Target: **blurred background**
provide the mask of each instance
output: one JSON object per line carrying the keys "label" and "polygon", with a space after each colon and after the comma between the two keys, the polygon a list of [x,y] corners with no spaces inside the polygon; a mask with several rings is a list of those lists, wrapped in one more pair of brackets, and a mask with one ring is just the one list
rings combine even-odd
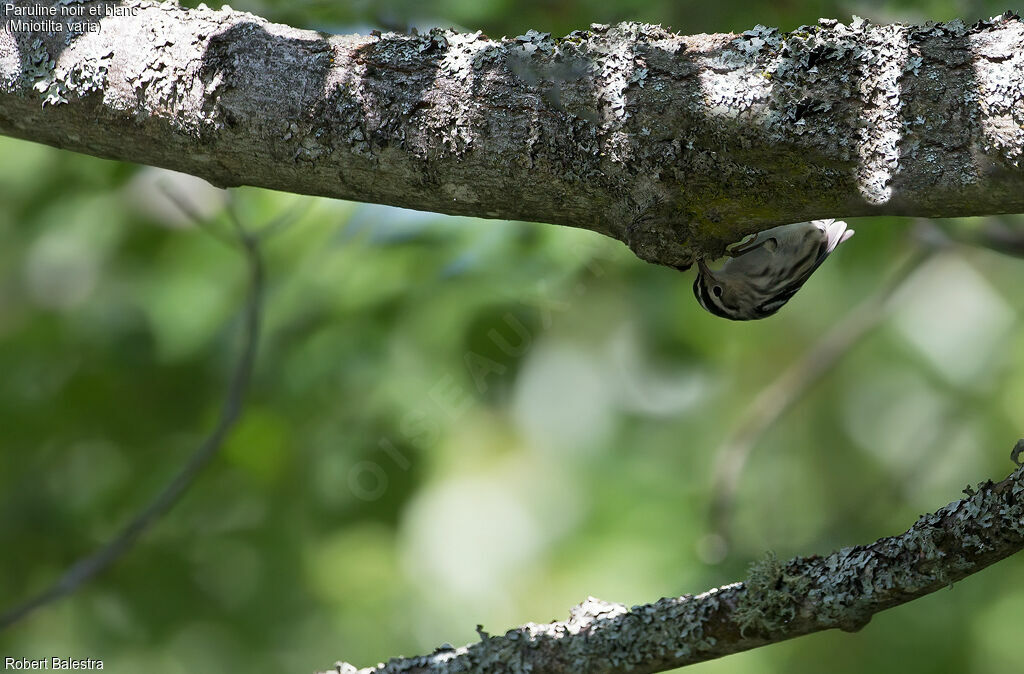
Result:
{"label": "blurred background", "polygon": [[[476,640],[475,625],[495,634],[528,621],[560,620],[588,594],[630,605],[737,581],[769,549],[782,558],[830,551],[904,531],[918,516],[957,498],[963,486],[1010,473],[1009,450],[1024,431],[1024,297],[1018,292],[1024,261],[972,246],[934,253],[897,284],[891,280],[920,246],[908,218],[852,220],[857,233],[776,318],[733,324],[702,312],[691,295],[692,275],[639,262],[620,244],[588,232],[539,224],[460,218],[241,188],[233,193],[244,220],[254,227],[286,212],[300,219],[265,245],[269,269],[265,333],[245,415],[218,458],[181,502],[132,552],[99,580],[0,634],[0,656],[100,658],[112,672],[311,672],[343,659],[361,666]],[[157,186],[168,182],[211,220],[223,222],[224,194],[198,179],[0,138],[0,609],[53,582],[66,566],[106,541],[163,485],[213,426],[238,349],[246,278],[245,260],[181,215]],[[560,35],[592,23],[632,19],[661,23],[685,33],[741,31],[760,23],[788,30],[826,15],[848,21],[853,13],[876,21],[977,20],[1006,10],[996,2],[697,2],[452,0],[250,1],[233,5],[283,23],[335,32],[442,25],[514,36],[532,28]],[[879,615],[860,634],[825,633],[692,667],[694,672],[1003,672],[1019,670],[1019,618],[1024,608],[1024,559],[1017,556],[940,593]],[[870,314],[873,326],[811,388],[781,390],[794,404],[775,424],[754,436],[724,528],[709,526],[716,461],[758,396],[853,312],[889,287],[893,300]],[[993,225],[1024,229],[1021,216],[937,222],[953,234]]]}

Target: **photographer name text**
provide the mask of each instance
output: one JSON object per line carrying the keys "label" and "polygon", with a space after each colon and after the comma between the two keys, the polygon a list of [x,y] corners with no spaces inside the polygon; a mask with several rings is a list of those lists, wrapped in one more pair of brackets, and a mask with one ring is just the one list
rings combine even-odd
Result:
{"label": "photographer name text", "polygon": [[56,657],[36,659],[5,657],[4,662],[6,670],[32,671],[37,670],[54,670],[58,671],[73,670],[102,670],[104,666],[102,660],[90,658],[81,659]]}

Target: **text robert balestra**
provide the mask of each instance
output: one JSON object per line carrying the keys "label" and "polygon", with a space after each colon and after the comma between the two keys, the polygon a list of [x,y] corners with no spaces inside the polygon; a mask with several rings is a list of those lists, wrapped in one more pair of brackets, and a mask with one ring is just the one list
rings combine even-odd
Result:
{"label": "text robert balestra", "polygon": [[102,660],[91,658],[68,658],[54,657],[37,659],[4,657],[5,670],[20,670],[24,671],[41,670],[54,670],[58,671],[71,670],[101,670],[105,668]]}

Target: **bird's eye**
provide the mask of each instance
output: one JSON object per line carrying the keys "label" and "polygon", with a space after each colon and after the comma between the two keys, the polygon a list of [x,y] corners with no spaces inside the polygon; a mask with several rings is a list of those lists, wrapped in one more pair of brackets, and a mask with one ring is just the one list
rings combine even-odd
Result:
{"label": "bird's eye", "polygon": [[718,285],[714,285],[712,289],[713,294],[717,297],[721,297],[722,295],[722,287]]}

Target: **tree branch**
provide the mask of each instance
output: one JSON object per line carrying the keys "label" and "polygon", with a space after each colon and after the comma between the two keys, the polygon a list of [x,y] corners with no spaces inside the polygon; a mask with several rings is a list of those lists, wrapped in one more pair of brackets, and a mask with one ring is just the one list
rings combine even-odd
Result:
{"label": "tree branch", "polygon": [[345,674],[413,674],[467,672],[531,672],[535,674],[657,672],[708,660],[832,628],[854,631],[866,625],[874,614],[939,590],[1024,549],[1024,469],[1023,465],[999,483],[986,482],[965,491],[967,497],[919,519],[907,532],[866,545],[842,549],[827,556],[798,557],[782,563],[771,554],[752,565],[748,580],[693,595],[662,599],[654,603],[630,608],[590,598],[572,610],[569,621],[525,625],[492,638],[477,627],[482,641],[462,648],[443,647],[426,656],[395,659],[364,670],[339,662],[333,671]]}
{"label": "tree branch", "polygon": [[[625,241],[641,258],[678,267],[688,266],[697,252],[718,253],[742,235],[779,224],[812,218],[886,213],[935,217],[1024,211],[1024,84],[1024,23],[1011,14],[967,28],[960,22],[927,26],[879,25],[856,19],[848,26],[828,19],[787,34],[759,26],[745,33],[683,36],[646,24],[596,25],[557,40],[534,31],[511,39],[437,30],[425,35],[330,35],[273,24],[251,14],[138,0],[55,3],[56,17],[26,27],[16,12],[49,3],[16,0],[0,19],[0,133],[96,155],[162,166],[204,177],[218,186],[248,185],[482,217],[535,220],[591,229]],[[108,13],[103,18],[62,16],[70,6]]]}
{"label": "tree branch", "polygon": [[[74,562],[54,584],[32,597],[0,614],[0,632],[22,620],[35,611],[72,593],[112,565],[133,548],[139,538],[173,507],[217,454],[240,416],[255,362],[260,332],[264,283],[264,271],[259,238],[244,231],[232,209],[230,213],[236,228],[236,243],[244,252],[249,271],[249,284],[244,313],[242,350],[231,376],[221,411],[214,428],[160,492],[110,540],[90,555]],[[204,222],[182,200],[174,199],[199,225]]]}

